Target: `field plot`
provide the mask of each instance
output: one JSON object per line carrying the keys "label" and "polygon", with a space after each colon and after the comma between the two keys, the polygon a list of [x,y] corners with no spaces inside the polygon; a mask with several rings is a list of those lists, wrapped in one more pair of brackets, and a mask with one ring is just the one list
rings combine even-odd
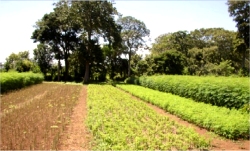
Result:
{"label": "field plot", "polygon": [[78,100],[80,90],[82,89],[82,86],[76,85],[70,85],[50,83],[43,83],[35,86],[17,91],[13,93],[4,94],[1,98],[1,108],[5,111],[1,115],[1,150],[36,150],[34,149],[44,150],[57,149],[58,142],[60,141],[60,135],[64,130],[66,126],[70,121],[70,117],[73,108],[76,104]]}
{"label": "field plot", "polygon": [[30,103],[34,100],[38,99],[38,98],[43,96],[44,95],[48,92],[45,88],[44,90],[46,84],[37,84],[39,85],[35,85],[12,92],[10,93],[12,94],[4,95],[1,98],[1,110],[2,114],[6,114],[12,110],[16,108],[18,108],[26,104]]}
{"label": "field plot", "polygon": [[245,139],[249,137],[249,114],[245,113],[235,110],[231,110],[227,108],[214,106],[200,102],[196,102],[190,99],[188,99],[167,93],[161,92],[140,86],[132,85],[117,85],[117,87],[121,88],[126,91],[131,93],[136,96],[144,100],[162,108],[163,109],[188,121],[196,124],[201,127],[204,127],[215,132],[216,133],[227,138],[234,139],[245,138]]}
{"label": "field plot", "polygon": [[88,108],[87,125],[95,138],[94,147],[91,149],[110,150],[155,150],[160,149],[162,150],[179,149],[185,150],[190,149],[203,149],[209,147],[209,141],[197,134],[193,129],[182,126],[170,120],[165,116],[158,114],[144,103],[132,99],[128,94],[108,85],[88,85],[88,100],[87,104]]}

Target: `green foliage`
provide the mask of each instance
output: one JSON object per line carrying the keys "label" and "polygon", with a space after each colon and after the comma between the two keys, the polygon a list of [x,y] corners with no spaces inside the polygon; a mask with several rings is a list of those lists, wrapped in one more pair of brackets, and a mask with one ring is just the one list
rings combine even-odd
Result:
{"label": "green foliage", "polygon": [[246,113],[250,113],[250,103],[249,102],[245,104],[238,110]]}
{"label": "green foliage", "polygon": [[145,38],[150,35],[150,30],[146,27],[145,23],[131,16],[124,16],[126,17],[121,17],[117,20],[118,26],[119,24],[122,28],[121,33],[123,48],[125,49],[124,53],[127,54],[128,54],[128,76],[131,76],[131,68],[130,64],[132,55],[140,48],[144,48],[147,47],[146,44]]}
{"label": "green foliage", "polygon": [[249,47],[249,13],[250,2],[248,1],[236,1],[228,0],[227,5],[228,3],[228,7],[229,5],[228,11],[231,17],[233,17],[233,20],[237,23],[236,26],[238,29],[238,36],[245,39],[244,40],[244,41],[247,47]]}
{"label": "green foliage", "polygon": [[182,53],[175,50],[169,50],[159,55],[157,55],[152,58],[154,58],[154,62],[156,66],[153,68],[155,68],[154,73],[157,74],[157,73],[162,74],[182,74],[183,68],[184,70],[184,65],[186,61],[185,57]]}
{"label": "green foliage", "polygon": [[115,87],[116,87],[116,81],[115,81],[111,79],[107,79],[106,82],[106,84],[111,85]]}
{"label": "green foliage", "polygon": [[169,50],[175,49],[176,50],[183,53],[186,57],[188,49],[192,48],[192,44],[190,34],[186,31],[177,31],[177,32],[160,35],[160,36],[156,38],[156,42],[153,45],[151,50],[153,54],[158,54],[158,55],[163,53]]}
{"label": "green foliage", "polygon": [[33,66],[33,64],[29,58],[29,52],[27,51],[22,51],[17,54],[13,53],[9,56],[8,57],[7,59],[6,57],[6,61],[4,65],[5,70],[8,71],[12,69],[17,71],[20,72],[24,72],[31,71]]}
{"label": "green foliage", "polygon": [[[121,88],[126,91],[131,93],[136,96],[161,108],[167,111],[180,117],[185,120],[192,122],[199,126],[207,128],[206,129],[214,131],[215,133],[230,139],[247,138],[249,137],[249,116],[247,113],[243,113],[237,110],[233,109],[231,110],[227,108],[223,107],[213,106],[209,104],[201,103],[196,102],[192,100],[167,93],[161,92],[147,88],[139,86],[131,85],[117,85],[117,87]],[[170,79],[173,80],[175,79]]]}
{"label": "green foliage", "polygon": [[118,14],[116,10],[113,6],[111,2],[107,1],[74,1],[76,2],[72,2],[71,8],[74,15],[75,19],[74,19],[80,27],[80,45],[82,45],[82,49],[85,49],[85,69],[84,82],[88,83],[90,76],[90,64],[93,64],[93,60],[91,60],[91,57],[97,53],[94,52],[98,49],[95,48],[98,43],[99,37],[103,37],[105,42],[109,41],[109,46],[114,46],[112,47],[116,48],[121,45],[121,35],[120,37],[121,26],[117,25],[115,21],[114,20],[114,16]]}
{"label": "green foliage", "polygon": [[249,78],[225,77],[213,77],[207,76],[209,77],[186,76],[174,76],[168,75],[170,76],[156,76],[140,77],[139,80],[140,85],[146,87],[164,92],[168,92],[174,94],[184,97],[194,99],[195,101],[207,103],[218,106],[223,106],[229,108],[235,108],[237,109],[241,107],[250,100],[249,91]]}
{"label": "green foliage", "polygon": [[34,73],[41,73],[40,67],[38,65],[34,64],[33,64],[31,68],[31,71]]}
{"label": "green foliage", "polygon": [[[215,74],[219,75],[230,74],[234,74],[241,68],[247,66],[247,51],[245,45],[242,38],[237,37],[237,32],[226,30],[222,28],[203,28],[199,29],[196,29],[190,32],[184,31],[179,31],[172,33],[165,34],[161,35],[155,39],[155,43],[152,44],[151,53],[157,56],[164,57],[162,55],[170,50],[175,50],[184,55],[185,57],[185,61],[184,65],[188,68],[188,73],[191,75],[204,75]],[[161,67],[164,63],[161,58],[161,61],[156,63],[156,65]],[[174,62],[175,58],[169,58],[169,60]],[[226,60],[230,61],[230,63],[225,63]],[[228,66],[229,64],[232,68],[222,66]],[[213,68],[218,66],[218,70]],[[223,72],[219,71],[223,68]],[[160,70],[165,70],[165,67]],[[177,66],[175,69],[179,69]],[[175,63],[182,62],[179,61]],[[166,64],[171,64],[170,62]]]}
{"label": "green foliage", "polygon": [[33,50],[34,58],[34,59],[37,63],[40,68],[40,69],[45,76],[47,72],[51,69],[52,65],[53,58],[54,56],[52,55],[53,51],[52,53],[52,48],[48,47],[50,46],[42,43],[41,43],[36,46],[38,47]]}
{"label": "green foliage", "polygon": [[44,79],[43,75],[38,73],[30,73],[32,72],[26,73],[20,73],[12,72],[8,72],[6,73],[1,73],[0,86],[1,84],[1,93],[4,93],[9,91],[18,89],[35,84],[42,83],[42,82]]}
{"label": "green foliage", "polygon": [[88,87],[88,100],[87,102],[88,114],[86,122],[93,136],[95,146],[91,150],[170,150],[174,148],[179,150],[198,149],[207,149],[209,146],[209,142],[203,137],[199,136],[193,129],[180,125],[166,117],[157,113],[151,108],[144,103],[131,98],[131,96],[109,85],[96,85],[90,84]]}
{"label": "green foliage", "polygon": [[139,84],[139,77],[134,76],[130,76],[132,77],[126,78],[124,82],[128,84]]}
{"label": "green foliage", "polygon": [[234,69],[231,65],[231,61],[230,60],[226,60],[221,62],[220,63],[218,66],[217,65],[215,69],[217,74],[225,76],[229,76],[233,71]]}
{"label": "green foliage", "polygon": [[32,62],[26,59],[22,60],[19,60],[16,64],[16,70],[19,72],[24,72],[31,71],[33,64]]}
{"label": "green foliage", "polygon": [[242,68],[244,69],[240,69],[238,72],[238,74],[240,77],[249,76],[250,76],[250,72],[246,69],[248,68]]}

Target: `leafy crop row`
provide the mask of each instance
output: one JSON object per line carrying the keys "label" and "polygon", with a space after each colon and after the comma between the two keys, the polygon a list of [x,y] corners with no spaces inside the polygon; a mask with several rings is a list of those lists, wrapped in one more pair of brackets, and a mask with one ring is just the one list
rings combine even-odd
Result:
{"label": "leafy crop row", "polygon": [[118,87],[144,100],[162,108],[167,111],[180,117],[186,120],[194,123],[209,130],[211,130],[218,134],[227,138],[235,139],[240,138],[247,138],[249,135],[249,116],[247,113],[243,113],[235,109],[230,110],[230,109],[223,107],[212,106],[212,105],[201,102],[196,102],[192,100],[167,93],[161,92],[147,88],[139,86],[133,85],[115,85]]}
{"label": "leafy crop row", "polygon": [[[1,115],[1,138],[0,142],[1,144],[0,149],[3,150],[57,150],[60,143],[60,138],[67,125],[70,121],[70,117],[72,113],[74,107],[79,99],[79,93],[82,87],[81,86],[73,85],[55,84],[47,83],[42,84],[43,89],[37,89],[42,95],[33,100],[29,103],[21,107],[16,108],[14,107],[10,113]],[[15,95],[20,96],[23,94],[25,97],[27,93],[31,93],[27,89],[23,89],[14,94],[10,93],[3,95]],[[4,99],[9,99],[3,97],[2,101],[7,101]],[[24,97],[23,103],[27,101]],[[46,89],[48,93],[43,93]],[[35,87],[39,85],[33,86]]]}
{"label": "leafy crop row", "polygon": [[95,146],[91,149],[98,150],[155,150],[159,149],[161,150],[182,149],[184,150],[196,148],[208,148],[208,141],[198,135],[193,129],[185,127],[169,120],[166,116],[160,115],[150,108],[144,103],[131,98],[129,95],[116,88],[109,85],[88,85],[88,99],[87,104],[88,108],[87,125],[90,129],[95,139]]}
{"label": "leafy crop row", "polygon": [[233,108],[240,109],[243,105],[248,103],[250,99],[249,90],[249,78],[223,77],[208,77],[186,76],[178,76],[166,75],[164,76],[160,76],[140,77],[139,80],[140,85],[146,87],[164,92],[175,94],[183,97],[190,98],[196,101],[201,102],[207,103],[218,106],[223,106],[229,108]]}
{"label": "leafy crop row", "polygon": [[42,82],[44,79],[44,78],[42,74],[27,72],[29,73],[23,73],[11,72],[9,73],[1,73],[0,83],[1,87],[1,92],[3,93],[9,91],[18,89],[35,84],[42,83]]}

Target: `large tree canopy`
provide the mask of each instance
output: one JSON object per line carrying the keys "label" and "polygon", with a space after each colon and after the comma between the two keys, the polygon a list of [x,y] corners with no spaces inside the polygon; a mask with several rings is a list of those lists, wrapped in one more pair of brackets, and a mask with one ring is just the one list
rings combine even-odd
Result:
{"label": "large tree canopy", "polygon": [[229,8],[228,9],[230,15],[236,23],[236,27],[238,28],[239,36],[241,38],[243,38],[247,46],[249,47],[249,21],[250,15],[249,13],[250,1],[247,0],[243,1],[237,1],[229,0],[227,4],[228,4]]}
{"label": "large tree canopy", "polygon": [[[247,52],[246,48],[250,49],[249,48],[249,28],[250,24],[249,22],[250,14],[249,12],[250,2],[249,0],[241,1],[237,1],[229,0],[227,3],[229,7],[228,6],[228,11],[230,15],[236,23],[236,27],[238,28],[238,34],[239,38],[245,39],[244,40],[244,42],[246,46],[245,50],[243,50],[242,65],[243,70],[245,68],[246,50]],[[240,45],[240,49],[245,49],[241,46]]]}
{"label": "large tree canopy", "polygon": [[41,72],[46,76],[46,74],[51,67],[52,67],[52,63],[54,56],[52,52],[52,48],[48,45],[42,44],[43,43],[39,44],[36,46],[38,47],[33,50],[34,58],[34,59],[37,63],[40,68]]}
{"label": "large tree canopy", "polygon": [[131,56],[134,52],[138,50],[139,47],[143,47],[145,45],[145,41],[143,38],[150,35],[150,30],[146,28],[146,25],[141,21],[135,18],[130,16],[125,16],[127,17],[120,17],[117,22],[118,22],[118,24],[122,26],[122,31],[121,35],[123,42],[124,47],[125,45],[126,53],[127,53],[129,57],[128,64],[128,76],[130,76],[130,64]]}
{"label": "large tree canopy", "polygon": [[112,5],[112,3],[105,1],[76,1],[72,3],[72,13],[73,11],[75,15],[76,13],[75,19],[81,27],[81,39],[84,44],[86,45],[82,45],[82,49],[84,49],[86,55],[85,56],[85,72],[84,81],[86,84],[89,80],[90,65],[94,62],[91,58],[91,57],[94,53],[93,51],[98,50],[94,48],[98,45],[98,43],[99,37],[103,37],[105,41],[109,41],[109,45],[113,45],[113,47],[117,47],[121,41],[120,32],[120,27],[116,24],[114,20],[114,16],[118,14],[116,10]]}
{"label": "large tree canopy", "polygon": [[65,79],[66,81],[68,76],[69,70],[69,59],[71,54],[75,51],[80,51],[82,52],[77,54],[81,54],[84,53],[85,71],[84,81],[86,84],[89,80],[90,67],[94,60],[93,59],[99,46],[99,39],[101,36],[104,40],[109,42],[109,46],[116,48],[120,46],[121,40],[120,33],[121,27],[116,24],[114,20],[114,16],[118,14],[116,10],[112,5],[112,3],[105,1],[59,1],[55,6],[54,11],[49,14],[45,14],[43,18],[36,23],[36,29],[33,33],[32,38],[36,42],[46,43],[52,46],[53,50],[55,54],[55,58],[59,60],[58,64],[60,64],[60,59],[65,59]]}
{"label": "large tree canopy", "polygon": [[65,61],[65,79],[63,80],[67,81],[68,76],[68,72],[69,66],[68,59],[71,53],[71,52],[75,50],[75,47],[78,41],[77,37],[77,33],[79,29],[79,26],[77,25],[73,19],[73,16],[71,16],[69,4],[68,2],[61,1],[56,4],[56,6],[53,12],[44,15],[43,18],[36,23],[36,29],[33,33],[31,39],[34,39],[34,42],[38,42],[50,44],[54,49],[53,49],[57,56],[56,58],[60,60],[62,57]]}

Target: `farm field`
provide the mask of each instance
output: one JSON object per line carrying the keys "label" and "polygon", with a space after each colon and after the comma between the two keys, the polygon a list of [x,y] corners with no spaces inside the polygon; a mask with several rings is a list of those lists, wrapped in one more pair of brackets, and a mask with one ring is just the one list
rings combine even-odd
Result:
{"label": "farm field", "polygon": [[[58,83],[42,83],[1,95],[1,150],[15,149],[16,150],[36,150],[48,150],[52,149],[57,150],[119,150],[154,150],[158,149],[165,150],[175,150],[180,149],[184,150],[191,149],[226,149],[249,150],[249,141],[240,140],[234,141],[225,138],[213,143],[213,138],[202,135],[196,130],[202,128],[194,128],[191,124],[188,126],[166,114],[161,114],[155,110],[156,106],[152,107],[148,104],[135,98],[130,94],[110,85],[101,84],[101,85],[96,84],[82,85]],[[217,141],[219,137],[211,132]]]}
{"label": "farm field", "polygon": [[209,144],[208,140],[198,135],[193,129],[182,126],[164,116],[158,114],[142,102],[139,102],[115,88],[111,86],[103,85],[88,85],[88,108],[89,110],[87,118],[87,124],[94,136],[98,144],[94,150],[148,150],[166,150],[179,149],[183,150],[192,149],[204,149],[208,148]]}
{"label": "farm field", "polygon": [[65,129],[67,124],[70,122],[70,116],[72,112],[74,106],[77,104],[80,90],[81,90],[82,86],[76,85],[71,85],[48,83],[43,83],[11,93],[5,94],[1,97],[1,108],[3,111],[1,114],[1,150],[42,150],[57,149],[59,142],[60,136]]}
{"label": "farm field", "polygon": [[248,138],[249,136],[249,114],[245,113],[235,110],[231,110],[227,108],[223,107],[214,106],[200,102],[196,102],[190,99],[185,98],[167,93],[161,92],[140,86],[132,85],[116,85],[120,88],[127,91],[140,98],[157,106],[190,122],[192,122],[200,126],[208,129],[213,131],[217,134],[231,139]]}

